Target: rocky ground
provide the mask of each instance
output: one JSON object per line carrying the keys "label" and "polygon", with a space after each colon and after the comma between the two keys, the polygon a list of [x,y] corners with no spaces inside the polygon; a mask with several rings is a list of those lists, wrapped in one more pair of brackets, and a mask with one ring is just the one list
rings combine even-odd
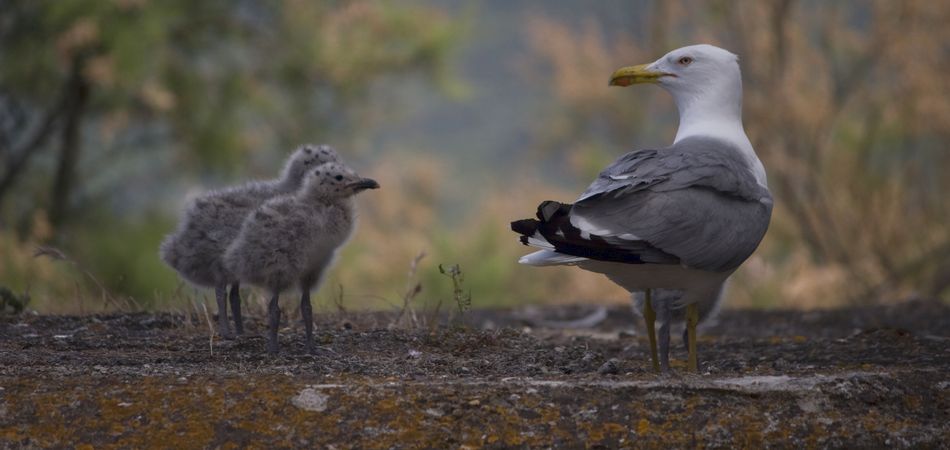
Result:
{"label": "rocky ground", "polygon": [[817,312],[726,311],[700,337],[701,374],[684,374],[685,352],[677,336],[673,375],[650,373],[646,339],[637,334],[629,307],[602,309],[586,306],[469,312],[463,323],[437,327],[411,326],[391,327],[392,314],[332,314],[319,316],[316,354],[304,353],[299,325],[282,329],[282,353],[274,358],[264,353],[263,322],[251,319],[246,337],[232,341],[210,338],[203,319],[164,314],[130,314],[82,317],[29,315],[0,319],[0,448],[41,447],[101,448],[288,447],[363,448],[556,447],[734,447],[947,448],[950,444],[950,307],[935,302],[913,302],[891,306]]}

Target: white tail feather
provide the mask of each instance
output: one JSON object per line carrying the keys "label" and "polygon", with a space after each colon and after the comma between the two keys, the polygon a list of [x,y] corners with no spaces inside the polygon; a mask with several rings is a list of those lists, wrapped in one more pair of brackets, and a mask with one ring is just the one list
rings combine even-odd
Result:
{"label": "white tail feather", "polygon": [[543,249],[552,250],[554,249],[554,246],[538,233],[536,233],[527,239],[527,244],[531,246]]}
{"label": "white tail feather", "polygon": [[542,250],[526,255],[519,259],[519,263],[527,265],[538,266],[565,265],[573,265],[586,260],[587,258],[563,254],[549,250]]}

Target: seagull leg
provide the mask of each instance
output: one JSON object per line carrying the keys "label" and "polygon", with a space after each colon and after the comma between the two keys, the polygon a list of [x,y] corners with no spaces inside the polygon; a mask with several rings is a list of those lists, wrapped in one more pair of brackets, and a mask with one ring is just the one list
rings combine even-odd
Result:
{"label": "seagull leg", "polygon": [[669,358],[670,346],[670,331],[672,319],[672,305],[668,302],[664,302],[658,307],[660,320],[659,337],[658,335],[659,345],[660,368],[663,373],[668,373],[670,370]]}
{"label": "seagull leg", "polygon": [[239,282],[234,282],[230,288],[230,295],[229,295],[231,311],[235,327],[236,335],[243,335],[243,323],[241,309],[241,302],[239,290]]}
{"label": "seagull leg", "polygon": [[656,373],[660,371],[658,360],[655,326],[656,314],[652,305],[652,290],[646,289],[643,315],[645,320],[650,346],[651,356],[653,369]]}
{"label": "seagull leg", "polygon": [[310,300],[310,293],[308,289],[303,289],[302,292],[300,305],[301,317],[304,324],[305,332],[305,348],[307,353],[312,353],[313,349],[312,341],[313,329],[313,323],[312,306]]}
{"label": "seagull leg", "polygon": [[697,335],[697,325],[699,321],[699,317],[698,306],[694,303],[693,303],[686,306],[686,327],[688,335],[688,339],[687,343],[688,349],[688,369],[690,372],[697,373],[698,371],[697,345],[696,341]]}
{"label": "seagull leg", "polygon": [[269,325],[267,349],[270,354],[274,355],[278,353],[278,331],[280,319],[280,313],[278,300],[280,294],[275,292],[268,305],[268,321]]}
{"label": "seagull leg", "polygon": [[233,337],[230,331],[227,312],[226,295],[227,294],[226,285],[220,285],[215,287],[215,293],[218,312],[218,330],[222,337],[226,339],[232,339]]}

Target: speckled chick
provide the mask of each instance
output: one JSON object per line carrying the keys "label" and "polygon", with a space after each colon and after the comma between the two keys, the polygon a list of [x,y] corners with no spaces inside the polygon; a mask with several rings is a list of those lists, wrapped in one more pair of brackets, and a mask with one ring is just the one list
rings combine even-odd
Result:
{"label": "speckled chick", "polygon": [[218,326],[220,334],[225,337],[232,337],[228,326],[226,296],[230,284],[230,301],[237,334],[244,333],[240,308],[239,285],[237,278],[224,266],[222,258],[227,247],[239,233],[244,218],[265,201],[281,194],[293,193],[299,189],[306,174],[314,168],[326,162],[339,161],[339,156],[333,148],[325,145],[305,145],[296,149],[287,160],[279,178],[265,181],[252,181],[239,185],[209,192],[193,200],[187,207],[175,232],[166,237],[160,247],[160,258],[175,270],[184,279],[195,285],[214,288],[219,315]]}
{"label": "speckled chick", "polygon": [[309,294],[319,283],[324,273],[332,264],[337,251],[348,239],[354,228],[356,211],[353,196],[365,190],[379,188],[377,181],[361,177],[344,164],[336,162],[321,165],[307,174],[304,184],[296,194],[279,196],[267,201],[245,219],[239,234],[227,250],[224,257],[225,266],[241,280],[268,290],[272,296],[268,307],[269,329],[268,351],[272,354],[278,352],[278,329],[280,314],[278,300],[280,292],[297,287],[301,293],[301,314],[305,325],[307,350],[312,351],[312,311]]}

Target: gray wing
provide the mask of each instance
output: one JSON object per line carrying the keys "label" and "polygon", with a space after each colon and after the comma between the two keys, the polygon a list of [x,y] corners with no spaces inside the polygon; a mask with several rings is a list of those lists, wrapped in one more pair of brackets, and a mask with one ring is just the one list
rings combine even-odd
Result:
{"label": "gray wing", "polygon": [[599,236],[615,236],[632,240],[641,240],[679,258],[685,266],[712,271],[734,270],[755,250],[767,230],[772,208],[772,199],[768,190],[757,183],[748,163],[735,147],[718,140],[701,138],[685,139],[668,149],[636,151],[623,156],[603,171],[574,205],[571,212],[571,223],[580,229]]}

